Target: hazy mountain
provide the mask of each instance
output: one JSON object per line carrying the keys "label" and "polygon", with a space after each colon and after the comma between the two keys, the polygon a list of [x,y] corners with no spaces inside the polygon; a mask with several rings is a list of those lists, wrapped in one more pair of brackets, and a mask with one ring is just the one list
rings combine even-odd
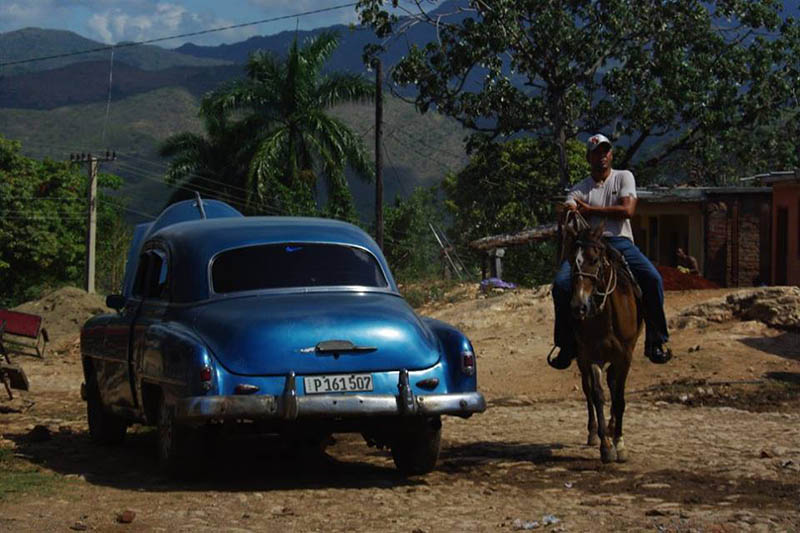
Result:
{"label": "hazy mountain", "polygon": [[[100,48],[106,48],[105,44],[88,39],[69,31],[34,28],[26,28],[0,34],[0,50],[2,50],[2,62],[24,61],[33,58],[70,54]],[[229,63],[223,60],[186,55],[176,51],[150,45],[145,45],[125,47],[123,42],[121,47],[114,50],[114,62],[122,63],[145,70],[157,70],[179,66],[211,66]],[[83,62],[101,61],[109,65],[110,51],[105,49],[85,54],[69,55],[56,58],[4,66],[2,72],[2,76],[52,69]]]}
{"label": "hazy mountain", "polygon": [[[102,61],[87,61],[55,69],[9,76],[0,81],[0,108],[51,109],[68,105],[83,104],[108,100],[109,86],[109,63]],[[160,70],[144,70],[115,60],[111,90],[112,101],[164,87],[181,87],[198,96],[217,87],[223,82],[244,74],[241,65],[194,67],[172,67]]]}

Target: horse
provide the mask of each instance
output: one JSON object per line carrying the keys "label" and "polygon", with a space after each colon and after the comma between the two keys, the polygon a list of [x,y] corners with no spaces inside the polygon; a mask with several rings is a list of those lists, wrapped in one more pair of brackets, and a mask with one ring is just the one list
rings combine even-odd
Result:
{"label": "horse", "polygon": [[[592,228],[575,212],[572,221],[565,224],[565,257],[570,262],[572,274],[572,293],[570,302],[576,343],[576,357],[580,372],[588,413],[588,432],[587,445],[594,446],[599,444],[602,463],[628,460],[623,438],[623,418],[625,407],[625,385],[631,364],[634,350],[642,329],[643,317],[639,301],[641,293],[621,254],[603,241],[603,227]],[[606,376],[611,398],[610,418],[607,426],[604,415],[603,369],[607,365]]]}

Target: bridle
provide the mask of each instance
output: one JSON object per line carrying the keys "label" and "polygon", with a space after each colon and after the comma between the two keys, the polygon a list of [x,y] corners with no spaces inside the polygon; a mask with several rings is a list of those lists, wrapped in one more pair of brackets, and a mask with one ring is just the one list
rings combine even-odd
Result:
{"label": "bridle", "polygon": [[[608,260],[606,254],[602,254],[602,262],[595,273],[591,273],[583,271],[577,261],[573,261],[573,276],[584,277],[592,279],[596,282],[593,287],[592,298],[603,298],[598,306],[598,312],[602,312],[607,301],[609,295],[613,293],[616,288],[617,280],[616,270]],[[590,228],[590,225],[578,211],[567,211],[564,224],[565,226],[571,224],[577,233],[583,230]],[[602,244],[596,242],[584,240],[576,240],[573,245],[578,249],[593,248],[605,248]],[[610,273],[605,285],[605,289],[599,291],[598,287],[603,281],[600,276],[606,267],[610,267]],[[562,258],[564,252],[562,247]]]}
{"label": "bridle", "polygon": [[[573,264],[573,276],[584,277],[595,280],[591,297],[594,298],[603,298],[597,308],[598,312],[602,312],[607,301],[608,296],[613,293],[616,288],[617,279],[616,270],[603,253],[602,262],[595,273],[584,272],[576,260]],[[578,249],[591,248],[589,247],[602,248],[601,244],[593,242],[579,240],[574,243]],[[602,282],[601,275],[606,267],[610,267],[610,273],[607,278],[605,289],[601,291],[597,288]]]}

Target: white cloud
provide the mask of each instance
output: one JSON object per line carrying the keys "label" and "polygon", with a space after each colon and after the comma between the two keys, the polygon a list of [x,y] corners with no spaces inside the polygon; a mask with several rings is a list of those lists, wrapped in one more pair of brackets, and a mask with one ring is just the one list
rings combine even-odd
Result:
{"label": "white cloud", "polygon": [[[0,32],[14,30],[27,26],[70,30],[86,37],[107,43],[146,40],[222,27],[275,17],[280,17],[342,4],[348,0],[41,0],[0,0]],[[281,31],[294,29],[297,21],[291,17],[281,21],[237,28],[216,33],[162,42],[165,47],[179,46],[188,41],[200,44],[215,44],[240,41],[255,35],[273,34]],[[358,21],[355,10],[351,7],[299,18],[299,28],[305,29],[336,24],[345,24]]]}

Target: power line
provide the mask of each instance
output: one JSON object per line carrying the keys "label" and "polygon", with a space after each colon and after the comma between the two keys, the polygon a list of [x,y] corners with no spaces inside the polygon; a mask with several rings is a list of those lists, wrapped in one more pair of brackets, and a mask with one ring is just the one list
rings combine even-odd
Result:
{"label": "power line", "polygon": [[[248,207],[246,203],[241,201],[230,193],[226,193],[213,188],[195,184],[191,187],[187,187],[167,182],[164,178],[128,164],[122,163],[118,163],[126,172],[134,176],[158,183],[174,189],[192,192],[198,192],[218,197],[224,201],[231,204],[235,207],[244,208]],[[271,214],[280,215],[284,214],[279,208],[262,202],[257,202],[252,206]],[[199,178],[203,178],[203,176],[195,176]]]}
{"label": "power line", "polygon": [[111,45],[78,51],[47,56],[43,56],[19,60],[0,63],[0,68],[7,66],[54,59],[104,51],[115,48],[118,49],[156,43],[176,39],[203,35],[223,31],[268,23],[328,12],[340,9],[357,6],[358,2],[351,2],[351,3],[334,6],[287,15],[243,23],[186,33],[140,41],[126,42],[121,44]]}

